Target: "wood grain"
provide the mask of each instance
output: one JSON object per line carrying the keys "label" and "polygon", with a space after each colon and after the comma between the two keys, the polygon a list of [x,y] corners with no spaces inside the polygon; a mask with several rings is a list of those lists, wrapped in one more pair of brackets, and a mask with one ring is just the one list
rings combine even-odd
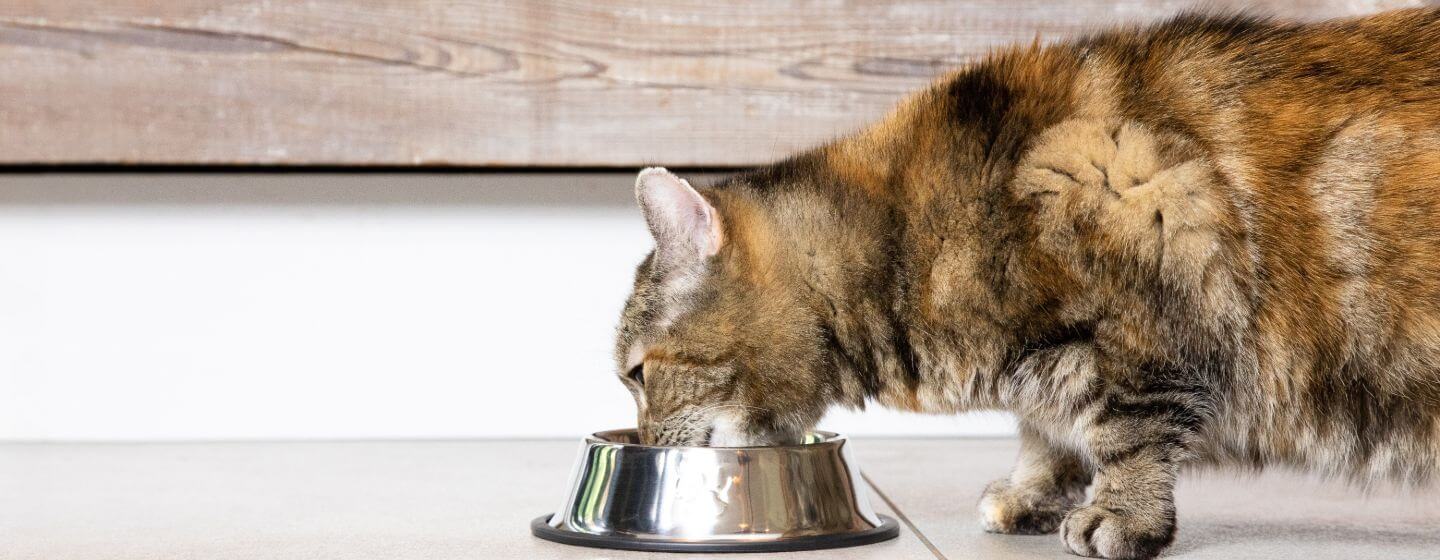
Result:
{"label": "wood grain", "polygon": [[[1157,20],[1193,5],[1187,1],[1020,0],[860,2],[820,1],[754,2],[606,0],[592,1],[377,0],[8,0],[0,4],[0,163],[289,164],[519,166],[747,165],[762,162],[844,133],[882,114],[900,95],[1002,43],[1056,39],[1116,23]],[[1267,3],[1260,10],[1286,17],[1315,19],[1420,4],[1421,0],[1290,0]],[[1244,4],[1220,1],[1207,4],[1230,9]]]}

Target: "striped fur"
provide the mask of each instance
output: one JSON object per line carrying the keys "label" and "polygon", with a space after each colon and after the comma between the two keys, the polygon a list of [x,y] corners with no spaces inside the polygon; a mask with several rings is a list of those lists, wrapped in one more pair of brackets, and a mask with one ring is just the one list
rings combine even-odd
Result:
{"label": "striped fur", "polygon": [[1440,459],[1440,9],[1419,9],[1303,26],[1243,17],[1184,16],[1146,28],[1117,30],[1062,44],[1005,50],[903,101],[885,120],[854,136],[698,190],[720,223],[715,255],[674,264],[642,263],[620,330],[616,357],[637,400],[645,438],[661,444],[774,443],[798,438],[831,406],[863,407],[866,402],[937,414],[989,409],[1012,411],[1020,418],[1023,452],[1013,475],[989,486],[980,505],[987,531],[1059,534],[1072,553],[1110,558],[1152,558],[1174,538],[1173,483],[1185,465],[1291,466],[1366,483],[1384,480],[1421,484],[1434,480]]}

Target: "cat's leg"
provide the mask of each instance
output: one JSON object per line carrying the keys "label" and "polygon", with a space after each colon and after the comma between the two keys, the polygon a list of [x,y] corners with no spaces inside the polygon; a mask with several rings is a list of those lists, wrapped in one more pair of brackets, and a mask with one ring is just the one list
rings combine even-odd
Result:
{"label": "cat's leg", "polygon": [[1009,477],[994,481],[987,486],[979,503],[982,527],[988,532],[1014,534],[1044,534],[1056,531],[1065,515],[1084,499],[1085,490],[1091,479],[1091,471],[1075,453],[1052,445],[1036,431],[1022,423],[1020,431],[1021,439],[1021,451],[1016,466]]}
{"label": "cat's leg", "polygon": [[1121,390],[1113,392],[1096,403],[1084,426],[1086,442],[1092,461],[1097,467],[1091,503],[1070,512],[1061,523],[1061,538],[1071,552],[1084,556],[1118,559],[1146,559],[1155,557],[1174,540],[1176,524],[1173,490],[1180,463],[1189,457],[1189,451],[1208,409],[1205,397],[1191,389],[1172,388],[1162,390]]}

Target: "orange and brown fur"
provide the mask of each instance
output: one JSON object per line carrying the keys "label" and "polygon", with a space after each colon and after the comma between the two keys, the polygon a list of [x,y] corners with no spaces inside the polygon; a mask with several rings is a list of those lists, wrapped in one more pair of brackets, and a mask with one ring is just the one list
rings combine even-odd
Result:
{"label": "orange and brown fur", "polygon": [[621,326],[616,358],[639,404],[642,435],[657,444],[762,444],[794,440],[833,405],[860,407],[869,399],[896,408],[943,413],[999,408],[1019,416],[1023,451],[1013,475],[989,485],[980,505],[986,530],[1009,533],[1059,532],[1076,554],[1114,558],[1152,558],[1172,541],[1176,526],[1171,489],[1184,464],[1287,465],[1365,481],[1433,481],[1440,462],[1440,9],[1423,9],[1300,26],[1243,17],[1184,16],[1148,28],[1114,31],[1059,45],[1010,49],[946,78],[903,103],[883,123],[852,137],[697,191],[665,170],[646,170],[636,188],[658,248],[640,268]]}

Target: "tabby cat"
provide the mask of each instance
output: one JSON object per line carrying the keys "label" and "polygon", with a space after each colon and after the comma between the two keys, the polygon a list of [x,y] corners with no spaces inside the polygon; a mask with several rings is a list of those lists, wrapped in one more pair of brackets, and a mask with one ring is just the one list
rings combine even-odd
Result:
{"label": "tabby cat", "polygon": [[1291,466],[1363,482],[1422,483],[1435,477],[1440,463],[1440,8],[1308,24],[1283,23],[1245,16],[1184,15],[1156,25],[1102,33],[1065,43],[1004,49],[907,99],[879,124],[847,138],[700,189],[661,168],[644,170],[636,194],[657,246],[639,267],[619,331],[616,355],[622,379],[637,400],[642,438],[661,445],[762,445],[797,441],[832,405],[860,408],[867,402],[930,414],[1002,409],[1018,416],[1022,452],[1012,475],[989,485],[979,505],[985,530],[1002,533],[1058,533],[1072,553],[1109,558],[1150,558],[1160,553],[1175,536],[1174,481],[1182,465]]}

